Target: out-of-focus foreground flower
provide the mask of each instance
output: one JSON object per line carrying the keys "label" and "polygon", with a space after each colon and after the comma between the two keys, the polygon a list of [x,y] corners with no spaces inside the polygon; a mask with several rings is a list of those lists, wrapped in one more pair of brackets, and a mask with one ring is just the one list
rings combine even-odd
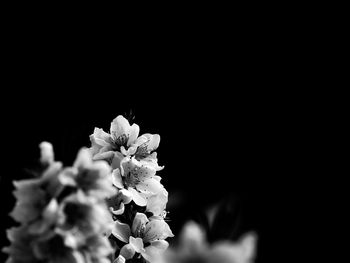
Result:
{"label": "out-of-focus foreground flower", "polygon": [[113,195],[116,191],[112,186],[110,178],[110,167],[103,161],[93,162],[87,149],[81,150],[73,167],[67,168],[62,168],[62,164],[54,161],[52,145],[46,142],[41,144],[41,162],[48,168],[37,178],[14,182],[15,188],[14,194],[17,199],[15,207],[10,216],[21,225],[8,230],[7,234],[11,243],[9,247],[3,248],[4,252],[9,254],[8,263],[66,262],[71,263],[84,262],[105,263],[110,262],[110,256],[113,250],[105,234],[111,231],[113,225],[111,216],[107,208],[104,198]]}
{"label": "out-of-focus foreground flower", "polygon": [[208,244],[206,237],[205,232],[196,222],[191,221],[186,223],[182,230],[178,241],[178,245],[174,247],[170,247],[164,254],[159,256],[155,263],[188,263],[192,262],[201,263],[249,263],[254,262],[257,236],[253,233],[248,233],[241,237],[238,242],[226,241],[218,241],[213,244]]}

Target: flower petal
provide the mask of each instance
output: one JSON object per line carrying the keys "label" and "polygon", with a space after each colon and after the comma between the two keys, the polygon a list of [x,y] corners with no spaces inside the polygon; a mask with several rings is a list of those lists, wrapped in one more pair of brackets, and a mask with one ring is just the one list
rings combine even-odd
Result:
{"label": "flower petal", "polygon": [[163,240],[155,240],[157,241],[153,241],[151,242],[151,246],[152,246],[156,248],[161,250],[165,250],[169,247],[169,243],[167,241]]}
{"label": "flower petal", "polygon": [[124,159],[124,155],[121,153],[117,151],[115,152],[114,153],[114,154],[111,165],[112,167],[112,169],[120,168],[120,165],[123,159]]}
{"label": "flower petal", "polygon": [[129,190],[125,189],[121,189],[118,194],[118,198],[120,198],[121,202],[125,203],[123,204],[128,204],[132,201],[132,197],[133,197],[131,192]]}
{"label": "flower petal", "polygon": [[144,158],[148,156],[151,152],[158,148],[160,140],[160,136],[157,134],[152,135],[147,133],[148,134],[144,134],[137,140],[136,141],[137,145],[139,146],[136,153],[140,158]]}
{"label": "flower petal", "polygon": [[84,257],[79,251],[73,250],[72,253],[72,255],[75,261],[73,262],[78,263],[84,263],[86,262]]}
{"label": "flower petal", "polygon": [[138,183],[136,186],[137,189],[142,192],[148,194],[156,194],[162,191],[163,191],[164,187],[163,186],[159,181],[152,177],[153,178],[150,178]]}
{"label": "flower petal", "polygon": [[135,216],[133,221],[131,230],[134,236],[140,236],[143,231],[144,231],[145,227],[145,226],[149,221],[146,215],[142,213],[138,213],[138,211]]}
{"label": "flower petal", "polygon": [[158,165],[157,154],[158,153],[154,152],[153,153],[142,159],[142,161],[146,162],[151,166],[157,171],[159,171],[165,168],[163,167],[165,166],[160,166]]}
{"label": "flower petal", "polygon": [[133,247],[137,253],[141,253],[145,252],[144,247],[144,246],[143,242],[141,238],[135,238],[131,236],[130,236],[129,240],[129,244],[133,246]]}
{"label": "flower petal", "polygon": [[58,209],[58,203],[56,199],[52,199],[46,207],[43,212],[43,217],[46,222],[54,222],[56,220]]}
{"label": "flower petal", "polygon": [[105,148],[101,148],[99,152],[94,155],[93,158],[94,161],[99,160],[109,160],[113,158],[114,158],[114,152],[109,149]]}
{"label": "flower petal", "polygon": [[220,262],[253,262],[255,256],[256,236],[253,234],[249,234],[241,240],[236,243],[225,241],[221,241],[214,244],[208,256],[209,262],[219,261]]}
{"label": "flower petal", "polygon": [[130,244],[127,244],[123,246],[120,251],[120,255],[124,257],[126,260],[130,259],[134,257],[135,253],[136,252],[134,247]]}
{"label": "flower petal", "polygon": [[110,207],[110,211],[115,215],[119,215],[123,214],[125,210],[125,206],[124,203],[121,202],[118,209],[116,210],[115,211],[113,207]]}
{"label": "flower petal", "polygon": [[118,168],[114,170],[113,169],[112,175],[112,179],[113,185],[120,189],[123,189],[124,187],[122,177],[120,171],[120,169]]}
{"label": "flower petal", "polygon": [[155,134],[151,136],[147,146],[148,151],[150,151],[150,152],[158,148],[160,141],[160,135],[156,134]]}
{"label": "flower petal", "polygon": [[147,142],[148,141],[148,137],[144,135],[142,135],[136,139],[134,143],[135,145],[139,146]]}
{"label": "flower petal", "polygon": [[92,163],[92,157],[90,151],[86,148],[82,148],[79,152],[75,161],[73,167],[80,168],[84,168],[89,167]]}
{"label": "flower petal", "polygon": [[61,184],[63,185],[72,186],[76,186],[77,184],[75,179],[78,173],[78,172],[76,169],[72,168],[66,168],[58,175],[58,179]]}
{"label": "flower petal", "polygon": [[163,240],[158,240],[156,241],[152,241],[150,245],[145,248],[145,252],[143,253],[142,254],[143,257],[150,262],[152,262],[156,259],[168,248],[169,244],[167,241]]}
{"label": "flower petal", "polygon": [[125,258],[121,255],[119,255],[118,258],[117,258],[112,262],[115,263],[125,263],[126,262]]}
{"label": "flower petal", "polygon": [[161,239],[165,239],[168,237],[172,237],[174,236],[168,224],[163,220],[157,219],[152,219],[146,226],[143,239],[145,243],[150,242]]}
{"label": "flower petal", "polygon": [[167,192],[164,187],[163,190],[158,193],[153,195],[148,198],[147,204],[146,211],[150,212],[154,215],[158,216],[162,214],[166,207],[166,205],[168,201],[168,192]]}
{"label": "flower petal", "polygon": [[127,119],[126,120],[123,116],[119,115],[112,121],[110,129],[111,136],[112,136],[115,141],[119,136],[120,136],[125,134],[126,136],[130,128],[130,125]]}
{"label": "flower petal", "polygon": [[128,243],[129,238],[131,234],[131,232],[130,228],[128,224],[122,223],[118,221],[115,221],[115,223],[112,232],[113,235],[120,240],[126,243]]}
{"label": "flower petal", "polygon": [[131,193],[133,197],[133,201],[137,204],[135,205],[142,206],[146,206],[147,202],[146,198],[141,195],[138,191],[130,187],[128,189]]}
{"label": "flower petal", "polygon": [[206,247],[207,243],[206,242],[206,237],[204,229],[198,224],[193,221],[188,221],[184,226],[181,231],[180,236],[180,242],[181,246],[187,249],[192,250],[201,250]]}
{"label": "flower petal", "polygon": [[122,176],[125,176],[125,174],[129,173],[131,164],[130,165],[131,160],[130,156],[128,156],[124,158],[120,161],[120,171]]}
{"label": "flower petal", "polygon": [[139,127],[137,124],[133,124],[130,128],[129,133],[129,138],[127,144],[127,146],[129,146],[134,143],[138,136],[140,128]]}
{"label": "flower petal", "polygon": [[39,145],[41,152],[40,162],[44,164],[50,164],[54,162],[54,153],[52,144],[48,142],[41,142]]}
{"label": "flower petal", "polygon": [[96,143],[94,137],[93,139],[93,135],[90,135],[91,147],[89,149],[92,156],[96,156],[94,155],[97,154],[101,149],[102,148],[104,147]]}
{"label": "flower petal", "polygon": [[132,176],[136,178],[140,181],[142,181],[155,175],[156,173],[156,169],[151,165],[148,162],[140,161],[137,160],[133,157],[130,162],[127,163],[127,168],[130,172]]}
{"label": "flower petal", "polygon": [[107,133],[102,130],[104,129],[96,128],[94,129],[94,133],[91,135],[97,144],[102,146],[106,146],[110,145],[110,135]]}

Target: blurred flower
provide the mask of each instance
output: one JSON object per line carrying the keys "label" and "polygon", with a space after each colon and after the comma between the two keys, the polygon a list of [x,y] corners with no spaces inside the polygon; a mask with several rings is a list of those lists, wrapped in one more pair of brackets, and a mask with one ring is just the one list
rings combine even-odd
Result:
{"label": "blurred flower", "polygon": [[58,207],[58,203],[56,199],[51,199],[51,200],[43,210],[41,214],[41,217],[37,219],[37,220],[30,223],[28,228],[28,232],[35,235],[39,235],[49,230],[52,226],[58,222],[59,216]]}
{"label": "blurred flower", "polygon": [[19,181],[14,181],[15,190],[13,193],[17,200],[15,206],[13,210],[10,214],[13,219],[20,223],[25,224],[36,219],[40,216],[41,212],[47,203],[47,193],[41,188],[42,180],[35,178],[36,179],[31,179]]}
{"label": "blurred flower", "polygon": [[31,245],[36,259],[37,260],[32,262],[64,262],[71,263],[82,262],[83,256],[80,252],[71,248],[66,245],[62,236],[54,232],[50,232],[45,235],[40,235],[37,239],[32,241]]}
{"label": "blurred flower", "polygon": [[78,235],[80,234],[84,237],[97,234],[102,234],[109,231],[113,224],[111,216],[107,209],[105,203],[97,199],[92,196],[87,196],[80,190],[75,194],[70,195],[63,200],[61,206],[59,207],[60,211],[60,219],[58,223],[59,228],[65,231],[69,231],[73,232]]}
{"label": "blurred flower", "polygon": [[50,144],[44,143],[39,145],[42,149],[41,159],[46,168],[38,178],[14,182],[15,188],[14,194],[17,199],[16,205],[11,215],[21,226],[6,231],[11,244],[2,250],[9,255],[7,263],[36,262],[51,262],[55,263],[62,262],[75,263],[79,262],[110,263],[108,257],[113,251],[105,233],[112,233],[113,221],[106,205],[104,198],[116,192],[110,179],[110,167],[104,162],[92,162],[89,152],[84,149],[79,152],[78,157],[73,167],[62,170],[62,164],[53,161],[53,152]]}
{"label": "blurred flower", "polygon": [[160,263],[183,263],[188,262],[219,263],[247,263],[254,262],[256,242],[256,235],[252,233],[245,234],[238,242],[234,243],[230,241],[220,241],[210,245],[206,240],[206,236],[204,230],[197,224],[193,222],[188,222],[184,227],[180,235],[179,245],[175,248],[169,248],[165,253],[160,255],[155,262]]}
{"label": "blurred flower", "polygon": [[6,262],[6,263],[23,262],[37,262],[33,251],[30,245],[33,237],[28,231],[28,227],[25,225],[20,225],[22,226],[12,228],[7,230],[7,236],[12,245],[9,246],[2,249],[3,252],[9,254],[10,256]]}
{"label": "blurred flower", "polygon": [[59,174],[59,180],[63,185],[77,187],[82,190],[88,194],[103,198],[109,197],[116,193],[116,189],[113,187],[110,175],[111,175],[111,169],[109,165],[104,161],[92,161],[91,155],[88,149],[81,149],[78,154],[77,158],[72,168],[67,168]]}
{"label": "blurred flower", "polygon": [[15,189],[13,193],[16,198],[16,203],[14,208],[10,215],[14,220],[20,223],[25,224],[37,219],[41,214],[42,210],[47,206],[51,199],[56,197],[62,190],[62,186],[58,180],[58,175],[62,170],[62,164],[59,162],[54,162],[52,145],[48,142],[44,142],[39,145],[41,149],[41,162],[47,166],[41,176],[36,178],[17,181],[13,182]]}
{"label": "blurred flower", "polygon": [[54,162],[54,156],[53,147],[51,143],[47,142],[43,142],[39,144],[39,145],[41,152],[40,162],[44,164],[48,164],[48,165]]}
{"label": "blurred flower", "polygon": [[105,263],[110,262],[107,258],[113,251],[107,238],[102,233],[111,232],[112,221],[105,204],[94,197],[86,196],[81,190],[77,193],[69,196],[62,201],[59,206],[56,200],[52,199],[36,220],[23,224],[19,227],[8,230],[8,237],[12,244],[2,251],[11,255],[7,262],[70,262],[74,263],[79,262],[94,262]]}
{"label": "blurred flower", "polygon": [[74,263],[80,262],[83,263],[87,262],[102,263],[110,263],[108,256],[112,253],[112,249],[107,239],[100,235],[92,235],[86,239],[84,244],[79,247],[72,248],[67,241],[67,238],[64,232],[56,231],[50,231],[47,235],[42,235],[36,240],[31,244],[36,258],[36,262],[55,262],[59,263],[63,262]]}

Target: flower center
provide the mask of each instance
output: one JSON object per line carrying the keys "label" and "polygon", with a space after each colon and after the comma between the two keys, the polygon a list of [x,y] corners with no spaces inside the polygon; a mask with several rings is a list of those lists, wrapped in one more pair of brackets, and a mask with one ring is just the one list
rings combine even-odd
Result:
{"label": "flower center", "polygon": [[137,148],[137,150],[135,154],[136,159],[139,159],[137,160],[147,157],[150,153],[149,151],[146,143],[145,143],[141,145]]}
{"label": "flower center", "polygon": [[138,237],[142,239],[144,237],[144,233],[146,228],[145,224],[140,224],[142,225],[137,228],[135,234],[134,232],[135,237]]}
{"label": "flower center", "polygon": [[122,146],[126,147],[128,139],[128,136],[125,134],[120,135],[115,141],[115,144],[120,147]]}
{"label": "flower center", "polygon": [[[124,182],[127,187],[135,187],[139,182],[140,184],[140,180],[139,179],[133,171],[130,171],[125,177],[125,178]],[[135,170],[137,169],[136,167]]]}

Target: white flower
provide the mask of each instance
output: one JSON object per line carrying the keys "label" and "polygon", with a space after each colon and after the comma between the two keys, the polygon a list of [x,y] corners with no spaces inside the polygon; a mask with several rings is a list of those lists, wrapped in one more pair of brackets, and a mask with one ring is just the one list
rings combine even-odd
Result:
{"label": "white flower", "polygon": [[139,132],[139,126],[136,124],[130,125],[127,119],[126,120],[123,116],[119,115],[112,121],[110,129],[112,140],[119,146],[130,146],[137,139]]}
{"label": "white flower", "polygon": [[148,134],[144,134],[136,139],[134,143],[127,149],[129,150],[125,150],[125,148],[121,148],[121,152],[126,156],[131,155],[135,155],[137,159],[141,159],[146,157],[150,155],[151,153],[152,152],[158,148],[160,141],[160,136],[157,134],[151,135],[153,134],[146,133]]}
{"label": "white flower", "polygon": [[138,161],[135,157],[129,157],[124,158],[121,163],[120,168],[115,169],[112,174],[113,184],[119,189],[125,188],[130,192],[133,197],[133,201],[140,206],[146,206],[149,196],[154,195],[158,193],[164,189],[163,185],[160,182],[160,177],[156,175],[156,171],[163,168],[154,165],[154,163],[143,160]]}
{"label": "white flower", "polygon": [[151,212],[154,216],[163,216],[165,212],[167,201],[168,203],[168,193],[164,187],[162,190],[157,193],[152,195],[148,197],[146,209],[147,212]]}
{"label": "white flower", "polygon": [[146,214],[140,213],[136,213],[131,229],[130,229],[129,225],[116,221],[114,227],[112,234],[122,241],[127,242],[131,234],[135,237],[141,237],[144,243],[148,243],[159,240],[163,240],[169,237],[173,237],[174,236],[169,226],[162,218],[157,217],[153,217],[147,218]]}
{"label": "white flower", "polygon": [[110,135],[102,130],[104,129],[95,128],[94,133],[90,135],[90,139],[92,144],[90,150],[93,156],[94,160],[98,160],[102,159],[107,160],[110,162],[114,159],[114,152],[119,151],[120,153],[122,147],[124,152],[126,147],[127,148],[134,143],[138,136],[139,132],[139,126],[136,124],[130,125],[127,119],[120,115],[112,121],[110,128]]}
{"label": "white flower", "polygon": [[90,140],[92,145],[90,149],[92,155],[94,159],[105,159],[109,158],[114,155],[113,154],[113,150],[115,149],[115,146],[111,137],[108,133],[104,132],[103,129],[98,128],[94,128],[94,133],[90,136]]}
{"label": "white flower", "polygon": [[125,260],[130,259],[134,257],[135,253],[139,253],[143,258],[147,260],[147,262],[152,262],[161,256],[162,253],[168,248],[169,244],[165,240],[161,240],[151,241],[149,246],[145,247],[144,246],[143,240],[140,238],[135,238],[131,236],[130,235],[129,242],[129,243],[123,246],[120,252],[119,258],[120,257]]}
{"label": "white flower", "polygon": [[126,260],[134,257],[135,253],[144,254],[145,252],[144,246],[143,242],[141,238],[135,238],[131,236],[129,238],[129,243],[123,246],[120,252],[120,255],[124,257]]}
{"label": "white flower", "polygon": [[139,131],[139,126],[136,124],[131,125],[123,116],[120,115],[112,121],[110,128],[110,134],[99,128],[94,128],[94,133],[90,136],[91,146],[90,150],[94,160],[105,160],[111,165],[113,169],[119,168],[120,163],[125,156],[135,156],[137,160],[139,160],[147,158],[157,165],[156,155],[153,151],[159,147],[160,137],[158,134],[151,134],[147,133],[138,137]]}
{"label": "white flower", "polygon": [[[146,260],[150,260],[163,252],[168,246],[168,242],[164,239],[174,236],[169,226],[162,218],[158,217],[152,217],[148,219],[146,215],[142,213],[136,213],[131,229],[127,224],[116,221],[112,233],[115,237],[124,242],[127,243],[125,249],[122,248],[121,255],[126,259],[131,258],[136,252],[141,254]],[[144,244],[149,244],[148,246],[144,247]]]}

